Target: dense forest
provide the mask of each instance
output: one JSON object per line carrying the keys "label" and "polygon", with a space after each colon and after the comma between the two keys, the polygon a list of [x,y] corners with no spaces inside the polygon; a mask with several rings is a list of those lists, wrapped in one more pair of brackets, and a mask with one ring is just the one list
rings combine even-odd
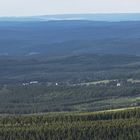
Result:
{"label": "dense forest", "polygon": [[28,140],[26,139],[35,140],[83,140],[87,139],[94,140],[136,140],[140,139],[140,109],[138,108],[129,108],[131,109],[127,109],[97,112],[91,113],[93,112],[80,113],[76,112],[70,113],[50,113],[42,115],[37,115],[11,116],[1,116],[0,119],[0,139],[5,140]]}
{"label": "dense forest", "polygon": [[72,86],[55,85],[49,86],[45,84],[34,84],[23,86],[25,85],[17,85],[1,86],[0,89],[0,97],[1,95],[0,102],[0,113],[17,114],[24,114],[42,112],[69,111],[92,111],[109,109],[126,107],[131,106],[139,106],[140,104],[140,97],[139,99],[140,88],[139,83],[132,83],[134,84],[128,82],[118,87],[115,82],[111,82],[106,84],[105,83],[101,83],[96,85],[70,85]]}
{"label": "dense forest", "polygon": [[84,54],[80,54],[56,56],[48,57],[44,55],[38,56],[19,57],[1,56],[0,59],[0,84],[20,84],[32,81],[37,81],[41,83],[57,83],[55,82],[62,83],[71,83],[76,83],[89,82],[102,80],[119,79],[126,79],[130,78],[135,79],[140,79],[140,70],[139,72],[140,64],[140,57],[138,56],[133,55],[115,54],[117,55],[109,54],[102,54],[86,53],[82,53]]}
{"label": "dense forest", "polygon": [[10,113],[23,114],[39,112],[60,111],[92,111],[131,106],[139,106],[140,102],[139,93],[140,95],[140,70],[139,72],[140,64],[140,57],[132,55],[122,55],[100,54],[83,54],[79,55],[61,56],[52,57],[48,57],[44,56],[21,58],[1,57],[0,62],[0,113]]}

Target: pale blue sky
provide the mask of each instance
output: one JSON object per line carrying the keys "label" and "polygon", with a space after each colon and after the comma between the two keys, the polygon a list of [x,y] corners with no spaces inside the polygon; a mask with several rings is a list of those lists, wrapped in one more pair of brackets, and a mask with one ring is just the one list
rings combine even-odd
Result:
{"label": "pale blue sky", "polygon": [[21,16],[40,15],[57,14],[76,13],[132,13],[130,12],[136,13],[140,13],[140,0],[0,0],[0,16]]}

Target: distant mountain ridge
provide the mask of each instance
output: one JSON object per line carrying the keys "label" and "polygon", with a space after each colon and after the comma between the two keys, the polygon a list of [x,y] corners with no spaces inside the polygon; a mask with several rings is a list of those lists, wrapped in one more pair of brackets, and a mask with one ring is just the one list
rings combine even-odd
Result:
{"label": "distant mountain ridge", "polygon": [[66,55],[71,54],[92,53],[96,53],[121,54],[140,55],[140,21],[118,22],[103,22],[73,20],[69,21],[64,20],[62,21],[55,21],[33,22],[0,22],[0,56],[17,56],[15,55],[22,56],[43,55],[47,56]]}
{"label": "distant mountain ridge", "polygon": [[0,17],[0,21],[42,21],[59,20],[83,20],[100,21],[111,21],[109,22],[118,21],[140,21],[140,13],[117,13],[111,14],[107,13],[109,14],[67,14],[49,15],[35,16],[31,16],[15,17]]}

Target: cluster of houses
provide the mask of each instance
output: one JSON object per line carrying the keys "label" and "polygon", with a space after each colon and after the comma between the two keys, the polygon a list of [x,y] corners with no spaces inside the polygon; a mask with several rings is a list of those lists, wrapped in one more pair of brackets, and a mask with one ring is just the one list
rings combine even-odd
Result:
{"label": "cluster of houses", "polygon": [[40,82],[36,81],[29,81],[31,82],[22,83],[23,87],[24,86],[35,84],[38,84]]}
{"label": "cluster of houses", "polygon": [[[87,82],[83,83],[74,84],[70,83],[72,84],[68,83],[61,83],[55,82],[57,83],[53,82],[48,82],[46,83],[48,86],[52,86],[65,85],[74,86],[81,85],[79,86],[86,85],[86,86],[93,85],[99,86],[106,85],[113,85],[119,87],[125,84],[127,82],[123,80],[119,80],[115,79],[113,80],[107,80],[94,82],[90,82],[86,83]],[[32,81],[28,82],[22,83],[23,86],[33,85],[38,84],[42,84],[38,81]]]}
{"label": "cluster of houses", "polygon": [[[23,86],[34,85],[35,84],[39,84],[39,82],[37,81],[29,81],[31,82],[22,83]],[[104,83],[101,82],[99,83],[94,84],[96,83],[87,83],[73,84],[74,85],[92,85],[90,84],[98,85],[102,85]],[[123,84],[122,83],[116,80],[113,80],[113,82],[116,82],[116,86],[119,87]],[[50,83],[47,85],[53,85],[58,86],[60,84],[56,83]],[[111,81],[108,82],[108,83],[109,84]],[[107,84],[107,83],[106,82],[106,84]]]}
{"label": "cluster of houses", "polygon": [[[31,82],[22,83],[23,86],[34,85],[35,84],[39,84],[39,82],[37,81],[29,81]],[[56,83],[52,85],[58,86],[58,83]]]}

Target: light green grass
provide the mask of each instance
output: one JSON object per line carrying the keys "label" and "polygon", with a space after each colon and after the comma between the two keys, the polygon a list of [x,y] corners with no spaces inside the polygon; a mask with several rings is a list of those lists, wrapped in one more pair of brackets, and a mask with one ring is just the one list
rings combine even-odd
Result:
{"label": "light green grass", "polygon": [[74,105],[74,108],[78,110],[85,111],[88,109],[91,110],[94,108],[94,109],[98,110],[102,109],[103,110],[107,108],[110,108],[112,111],[112,108],[118,108],[118,104],[120,108],[123,108],[127,106],[128,107],[132,107],[137,105],[137,103],[140,103],[140,98],[139,96],[137,97],[123,97],[117,98],[107,99],[99,101],[92,102],[78,105]]}
{"label": "light green grass", "polygon": [[136,79],[135,80],[133,79],[128,79],[127,82],[136,83],[140,83],[140,80]]}

